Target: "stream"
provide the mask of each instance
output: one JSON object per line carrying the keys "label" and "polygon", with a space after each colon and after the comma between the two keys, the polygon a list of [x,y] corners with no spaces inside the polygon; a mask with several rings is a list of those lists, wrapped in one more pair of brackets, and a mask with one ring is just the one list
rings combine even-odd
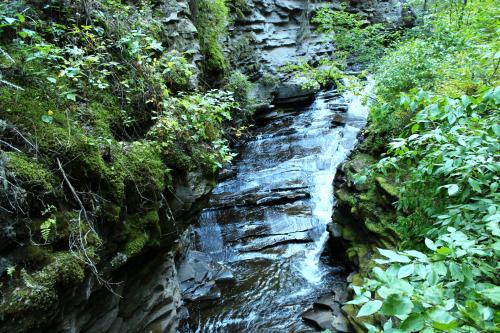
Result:
{"label": "stream", "polygon": [[348,90],[342,94],[330,90],[318,93],[313,103],[308,106],[281,108],[267,114],[265,124],[259,127],[254,138],[244,144],[229,176],[215,187],[210,197],[208,207],[201,214],[195,233],[195,242],[179,272],[181,284],[189,315],[180,328],[181,332],[301,332],[317,331],[301,319],[301,314],[322,295],[335,289],[345,290],[346,270],[339,264],[333,263],[323,255],[328,238],[327,226],[331,221],[334,198],[332,184],[337,167],[343,162],[355,144],[358,132],[366,124],[367,110],[360,98]]}

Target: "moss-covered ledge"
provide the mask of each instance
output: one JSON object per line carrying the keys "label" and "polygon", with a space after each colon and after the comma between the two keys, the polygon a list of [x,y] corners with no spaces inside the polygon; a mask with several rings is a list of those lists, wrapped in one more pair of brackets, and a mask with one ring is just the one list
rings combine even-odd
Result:
{"label": "moss-covered ledge", "polygon": [[[398,219],[394,204],[398,199],[398,192],[394,185],[394,179],[389,175],[373,175],[361,184],[355,182],[355,175],[364,171],[376,162],[378,158],[366,148],[367,142],[358,146],[347,161],[338,169],[334,183],[336,206],[332,219],[333,223],[329,226],[331,252],[337,260],[341,260],[347,263],[353,272],[348,278],[349,288],[352,292],[352,285],[361,285],[363,280],[375,265],[374,259],[377,253],[377,248],[392,248],[397,247],[399,240],[398,232],[393,224]],[[356,332],[366,332],[364,323],[371,323],[372,317],[356,318],[357,308],[350,304],[344,305],[342,309]]]}

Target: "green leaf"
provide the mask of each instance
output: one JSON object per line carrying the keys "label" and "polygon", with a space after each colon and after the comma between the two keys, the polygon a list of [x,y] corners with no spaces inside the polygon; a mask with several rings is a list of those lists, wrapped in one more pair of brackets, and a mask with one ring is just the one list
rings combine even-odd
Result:
{"label": "green leaf", "polygon": [[458,185],[456,184],[452,184],[448,185],[448,194],[449,196],[453,196],[458,193],[458,192],[460,189]]}
{"label": "green leaf", "polygon": [[76,101],[76,94],[72,93],[68,93],[64,96],[69,100],[74,101]]}
{"label": "green leaf", "polygon": [[11,24],[15,22],[17,20],[14,18],[4,16],[3,19],[9,24]]}
{"label": "green leaf", "polygon": [[425,240],[425,245],[431,250],[436,251],[437,249],[437,247],[433,241],[427,238]]}
{"label": "green leaf", "polygon": [[439,255],[446,256],[450,255],[453,251],[447,247],[441,247],[435,252],[438,253]]}
{"label": "green leaf", "polygon": [[415,267],[413,264],[410,264],[401,267],[398,273],[398,278],[401,279],[409,276],[414,273]]}
{"label": "green leaf", "polygon": [[495,287],[483,290],[480,293],[481,295],[491,302],[496,305],[500,305],[500,287],[496,286]]}
{"label": "green leaf", "polygon": [[385,315],[393,316],[397,316],[406,315],[410,313],[413,308],[413,304],[408,297],[395,294],[391,294],[384,301],[380,312]]}
{"label": "green leaf", "polygon": [[345,303],[345,304],[349,304],[356,305],[363,304],[369,301],[369,299],[367,297],[363,296],[358,296],[352,300]]}
{"label": "green leaf", "polygon": [[403,251],[407,254],[411,256],[419,259],[427,261],[426,260],[428,259],[426,255],[421,252],[413,250],[406,250],[408,251]]}
{"label": "green leaf", "polygon": [[468,178],[468,182],[471,187],[472,187],[475,192],[480,193],[481,193],[480,183],[474,179],[472,178]]}
{"label": "green leaf", "polygon": [[368,316],[373,314],[379,310],[382,306],[382,301],[378,300],[375,300],[368,302],[362,306],[357,315],[357,317],[359,317]]}
{"label": "green leaf", "polygon": [[411,262],[411,260],[407,257],[399,254],[392,250],[378,249],[380,253],[381,254],[386,257],[392,262],[407,263]]}
{"label": "green leaf", "polygon": [[419,313],[412,313],[407,319],[402,322],[399,328],[405,332],[418,332],[422,330],[424,328],[425,322],[423,315]]}
{"label": "green leaf", "polygon": [[449,270],[452,278],[455,280],[462,282],[464,281],[464,276],[461,270],[459,265],[458,265],[454,262],[450,262],[449,266]]}
{"label": "green leaf", "polygon": [[42,115],[41,118],[42,121],[49,124],[53,123],[53,117],[48,115]]}
{"label": "green leaf", "polygon": [[52,83],[56,83],[57,81],[57,79],[53,77],[47,77],[47,80]]}
{"label": "green leaf", "polygon": [[411,127],[411,133],[413,134],[418,132],[419,128],[419,124],[417,123],[415,124]]}
{"label": "green leaf", "polygon": [[445,330],[450,330],[454,328],[458,327],[458,322],[455,317],[451,316],[448,312],[445,311],[440,309],[436,309],[429,314],[431,319],[433,320],[433,327],[438,329]]}

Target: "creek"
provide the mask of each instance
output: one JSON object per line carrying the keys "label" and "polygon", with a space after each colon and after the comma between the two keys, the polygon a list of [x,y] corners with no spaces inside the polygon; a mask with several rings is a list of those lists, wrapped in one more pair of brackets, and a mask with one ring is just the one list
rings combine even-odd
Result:
{"label": "creek", "polygon": [[305,332],[314,330],[301,319],[301,314],[325,293],[346,288],[346,270],[341,264],[333,262],[324,254],[329,234],[326,228],[331,221],[334,199],[332,184],[337,169],[355,145],[358,132],[366,124],[367,108],[362,103],[361,98],[348,89],[342,95],[333,90],[319,92],[311,105],[280,108],[266,114],[254,137],[240,148],[238,160],[234,164],[226,179],[222,180],[212,191],[207,208],[203,210],[194,233],[195,241],[178,271],[184,297],[188,302],[187,309],[189,316],[180,327],[180,332]]}

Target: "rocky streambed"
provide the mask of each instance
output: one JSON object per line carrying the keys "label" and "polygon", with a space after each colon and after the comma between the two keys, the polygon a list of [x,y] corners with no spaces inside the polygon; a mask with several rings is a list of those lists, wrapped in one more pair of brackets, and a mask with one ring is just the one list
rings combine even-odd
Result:
{"label": "rocky streambed", "polygon": [[367,110],[358,97],[350,92],[339,94],[334,90],[319,92],[311,105],[278,108],[260,116],[261,125],[254,138],[243,145],[239,152],[239,159],[226,174],[226,178],[215,187],[193,233],[194,240],[178,270],[181,291],[186,305],[180,332],[304,332],[327,328],[348,332],[347,323],[340,310],[340,303],[345,300],[346,270],[340,263],[332,262],[323,255],[328,238],[327,227],[331,222],[334,199],[332,184],[337,168],[345,159],[355,144],[358,132],[366,124]]}

